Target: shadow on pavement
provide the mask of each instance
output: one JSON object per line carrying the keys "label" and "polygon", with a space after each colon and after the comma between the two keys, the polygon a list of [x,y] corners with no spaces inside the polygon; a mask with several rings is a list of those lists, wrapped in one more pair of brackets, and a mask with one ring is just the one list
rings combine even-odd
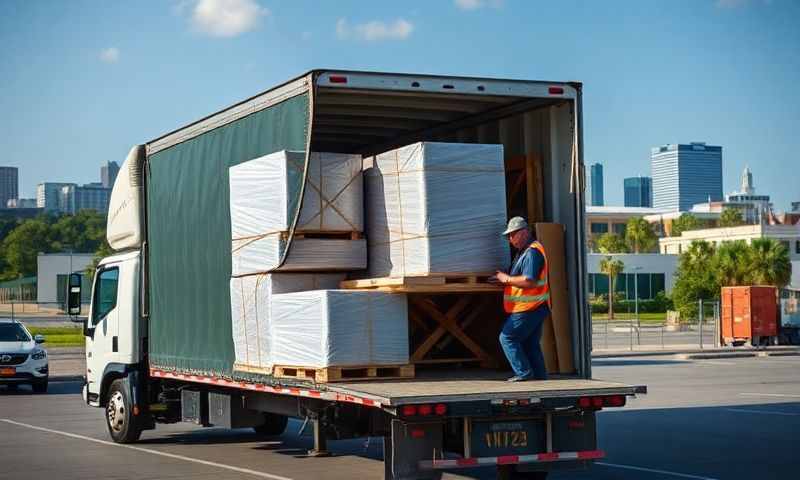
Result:
{"label": "shadow on pavement", "polygon": [[56,395],[81,394],[82,382],[78,381],[61,382],[51,381],[48,386],[48,390],[45,394],[34,393],[29,385],[18,385],[15,389],[6,385],[0,385],[0,396],[37,396]]}

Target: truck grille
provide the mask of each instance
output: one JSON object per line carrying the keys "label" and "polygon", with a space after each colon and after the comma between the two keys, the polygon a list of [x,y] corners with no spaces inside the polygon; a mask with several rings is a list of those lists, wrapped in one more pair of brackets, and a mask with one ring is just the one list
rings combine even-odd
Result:
{"label": "truck grille", "polygon": [[29,354],[12,354],[0,353],[0,365],[18,365],[24,363],[27,359]]}

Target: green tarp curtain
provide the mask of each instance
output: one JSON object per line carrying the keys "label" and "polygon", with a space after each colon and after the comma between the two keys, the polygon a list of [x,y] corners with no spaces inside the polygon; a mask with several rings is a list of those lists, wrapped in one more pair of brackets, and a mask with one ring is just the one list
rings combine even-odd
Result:
{"label": "green tarp curtain", "polygon": [[230,376],[234,359],[231,323],[229,283],[231,271],[231,233],[230,224],[228,170],[231,166],[281,150],[305,151],[309,124],[309,97],[307,93],[292,98],[152,155],[148,158],[147,193],[150,321],[149,348],[151,365],[163,368]]}

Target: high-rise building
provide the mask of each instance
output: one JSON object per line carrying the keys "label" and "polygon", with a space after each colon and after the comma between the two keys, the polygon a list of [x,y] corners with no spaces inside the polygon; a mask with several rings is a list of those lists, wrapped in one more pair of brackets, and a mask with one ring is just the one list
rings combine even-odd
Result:
{"label": "high-rise building", "polygon": [[587,197],[591,206],[604,206],[603,193],[603,166],[599,163],[595,163],[590,166],[589,187],[589,193]]}
{"label": "high-rise building", "polygon": [[101,183],[92,183],[80,186],[73,184],[63,186],[60,192],[59,205],[59,210],[65,213],[74,214],[82,210],[94,210],[101,213],[107,213],[111,190],[112,189],[103,187]]}
{"label": "high-rise building", "polygon": [[758,195],[755,190],[752,173],[747,165],[742,173],[740,190],[728,194],[722,208],[735,208],[741,211],[744,221],[750,224],[761,223],[766,221],[772,208],[769,195]]}
{"label": "high-rise building", "polygon": [[0,167],[0,204],[4,209],[9,200],[16,200],[18,197],[18,171],[17,167]]}
{"label": "high-rise building", "polygon": [[119,171],[119,166],[116,162],[112,161],[107,163],[101,167],[101,183],[103,187],[108,188],[113,188],[114,183]]}
{"label": "high-rise building", "polygon": [[624,178],[624,206],[629,207],[652,207],[652,179],[649,177],[642,176],[638,177]]}
{"label": "high-rise building", "polygon": [[37,208],[41,208],[47,212],[58,212],[62,211],[60,206],[61,200],[61,191],[63,187],[73,185],[73,183],[53,182],[46,182],[38,184],[37,188]]}
{"label": "high-rise building", "polygon": [[723,200],[722,185],[722,146],[709,146],[703,142],[693,142],[689,144],[670,144],[653,148],[651,154],[653,208],[666,209],[676,211],[688,211],[696,204]]}

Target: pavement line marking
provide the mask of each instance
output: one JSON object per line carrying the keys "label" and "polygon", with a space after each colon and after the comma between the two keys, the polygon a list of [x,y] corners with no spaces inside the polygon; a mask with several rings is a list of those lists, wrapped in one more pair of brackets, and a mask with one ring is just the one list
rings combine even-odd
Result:
{"label": "pavement line marking", "polygon": [[673,476],[682,478],[686,478],[700,480],[717,480],[713,478],[680,473],[657,469],[652,469],[648,468],[617,464],[602,462],[595,462],[595,465],[599,465],[617,468],[624,469],[654,473]]}
{"label": "pavement line marking", "polygon": [[736,363],[734,362],[725,361],[711,360],[695,360],[697,361],[693,362],[693,366],[696,365],[704,365],[721,366],[725,366],[736,365]]}
{"label": "pavement line marking", "polygon": [[727,408],[726,410],[731,412],[744,413],[767,414],[771,415],[792,416],[800,416],[800,413],[783,412],[767,410],[742,409],[731,408]]}
{"label": "pavement line marking", "polygon": [[118,444],[110,441],[102,440],[82,435],[37,426],[14,421],[7,419],[0,419],[0,421],[10,424],[50,433],[110,446],[124,448],[132,450],[151,454],[219,468],[273,480],[293,480],[290,478],[271,474],[240,467],[218,463],[150,449],[124,444]]}
{"label": "pavement line marking", "polygon": [[790,398],[800,398],[800,394],[789,394],[767,393],[739,393],[740,396],[753,397],[769,397]]}

